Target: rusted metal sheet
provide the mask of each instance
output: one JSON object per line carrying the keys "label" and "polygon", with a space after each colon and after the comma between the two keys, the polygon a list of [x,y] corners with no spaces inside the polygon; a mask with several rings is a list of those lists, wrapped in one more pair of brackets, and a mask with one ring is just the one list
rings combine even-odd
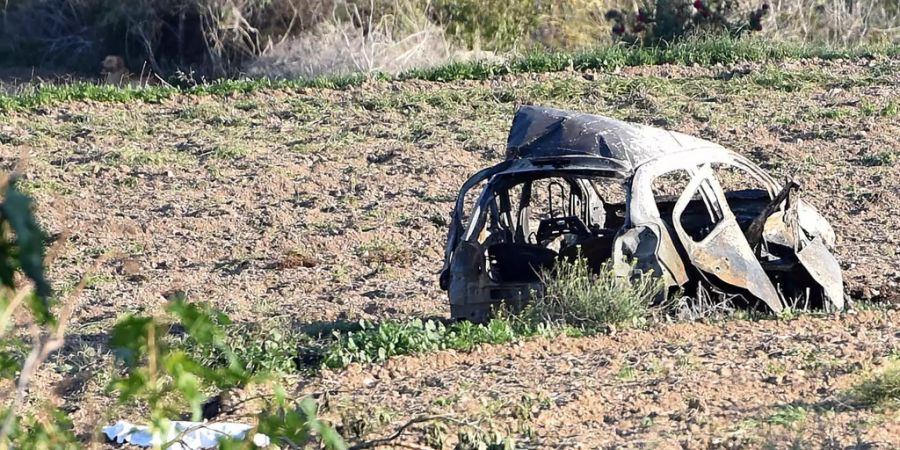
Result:
{"label": "rusted metal sheet", "polygon": [[825,308],[831,311],[838,311],[844,308],[844,298],[843,281],[840,266],[838,262],[825,246],[822,238],[817,237],[797,252],[797,258],[806,269],[814,280],[823,288],[826,299]]}

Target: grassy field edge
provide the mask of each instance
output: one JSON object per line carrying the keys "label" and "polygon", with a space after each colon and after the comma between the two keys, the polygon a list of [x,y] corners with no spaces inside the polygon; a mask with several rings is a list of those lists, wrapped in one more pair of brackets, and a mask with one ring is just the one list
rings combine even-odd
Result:
{"label": "grassy field edge", "polygon": [[860,46],[843,48],[773,42],[757,39],[735,39],[722,37],[683,41],[662,47],[604,47],[571,53],[561,52],[537,52],[500,63],[484,62],[458,62],[432,68],[412,70],[393,76],[381,73],[328,76],[311,79],[247,79],[225,80],[189,87],[156,86],[140,88],[111,86],[84,82],[65,84],[40,84],[24,87],[14,93],[0,93],[0,114],[33,109],[71,101],[119,102],[136,101],[155,103],[177,95],[213,95],[224,96],[268,89],[340,89],[360,85],[369,79],[386,80],[420,80],[433,81],[482,80],[499,76],[526,73],[546,73],[566,71],[611,70],[620,67],[669,64],[684,65],[733,64],[743,62],[772,62],[793,59],[817,59],[829,60],[880,56],[893,57],[900,55],[900,45],[894,44]]}

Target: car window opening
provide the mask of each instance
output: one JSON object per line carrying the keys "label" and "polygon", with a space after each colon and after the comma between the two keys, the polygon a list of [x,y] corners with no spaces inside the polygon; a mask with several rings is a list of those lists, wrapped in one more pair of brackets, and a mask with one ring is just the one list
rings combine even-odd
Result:
{"label": "car window opening", "polygon": [[[624,188],[619,180],[601,177],[536,177],[518,181],[511,185],[500,182],[496,183],[489,209],[498,213],[488,215],[478,241],[484,246],[488,274],[493,281],[533,283],[539,281],[542,273],[550,270],[560,261],[570,262],[580,257],[585,259],[591,268],[598,271],[612,255],[614,237],[625,223],[625,207],[624,198]],[[610,199],[605,198],[600,192],[606,193]]]}

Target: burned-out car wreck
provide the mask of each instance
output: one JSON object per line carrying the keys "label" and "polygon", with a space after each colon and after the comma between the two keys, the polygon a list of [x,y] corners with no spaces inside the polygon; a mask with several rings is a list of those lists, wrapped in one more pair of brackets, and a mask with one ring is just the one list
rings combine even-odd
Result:
{"label": "burned-out car wreck", "polygon": [[830,225],[813,207],[797,198],[797,185],[791,180],[779,183],[746,158],[719,145],[692,136],[598,116],[526,105],[516,112],[508,138],[506,161],[476,173],[461,187],[452,216],[440,284],[449,294],[452,318],[484,321],[497,304],[522,305],[542,289],[541,273],[580,256],[596,271],[605,266],[625,277],[648,271],[662,278],[671,291],[692,292],[699,285],[709,286],[743,300],[749,305],[779,312],[801,299],[805,306],[839,311],[844,305],[841,268],[830,250],[836,237]]}

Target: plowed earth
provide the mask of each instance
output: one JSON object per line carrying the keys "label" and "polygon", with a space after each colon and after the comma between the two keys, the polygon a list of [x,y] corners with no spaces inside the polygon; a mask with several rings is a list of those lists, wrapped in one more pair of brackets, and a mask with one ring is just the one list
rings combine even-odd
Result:
{"label": "plowed earth", "polygon": [[[502,160],[506,133],[516,104],[533,103],[602,114],[694,134],[742,152],[778,178],[793,174],[803,185],[802,195],[833,224],[848,292],[854,298],[891,303],[900,295],[900,59],[825,62],[812,60],[724,67],[645,67],[614,73],[560,73],[464,82],[377,82],[345,90],[264,91],[227,97],[180,97],[157,104],[72,103],[0,117],[0,155],[6,170],[25,155],[25,186],[37,200],[41,222],[52,232],[68,232],[68,243],[51,267],[51,278],[63,294],[88,273],[87,288],[78,301],[67,347],[55,357],[35,389],[72,411],[80,431],[92,430],[111,401],[102,391],[107,334],[118,317],[128,313],[156,313],[173,294],[211,303],[241,322],[289,321],[299,327],[345,320],[446,316],[445,295],[436,287],[448,218],[457,189],[474,171]],[[383,434],[420,413],[453,413],[462,420],[488,420],[525,443],[541,447],[630,446],[660,448],[709,445],[786,446],[795,441],[836,448],[861,442],[893,449],[900,444],[897,412],[843,407],[841,391],[900,345],[897,312],[865,312],[855,315],[713,325],[681,324],[607,337],[543,340],[479,349],[470,354],[445,353],[397,358],[382,366],[354,368],[298,381],[299,391],[326,390],[333,417],[384,408],[386,419],[364,430],[366,437]],[[408,439],[424,443],[432,423],[414,427]],[[431,434],[452,436],[459,423],[445,421],[449,431],[431,430]]]}

